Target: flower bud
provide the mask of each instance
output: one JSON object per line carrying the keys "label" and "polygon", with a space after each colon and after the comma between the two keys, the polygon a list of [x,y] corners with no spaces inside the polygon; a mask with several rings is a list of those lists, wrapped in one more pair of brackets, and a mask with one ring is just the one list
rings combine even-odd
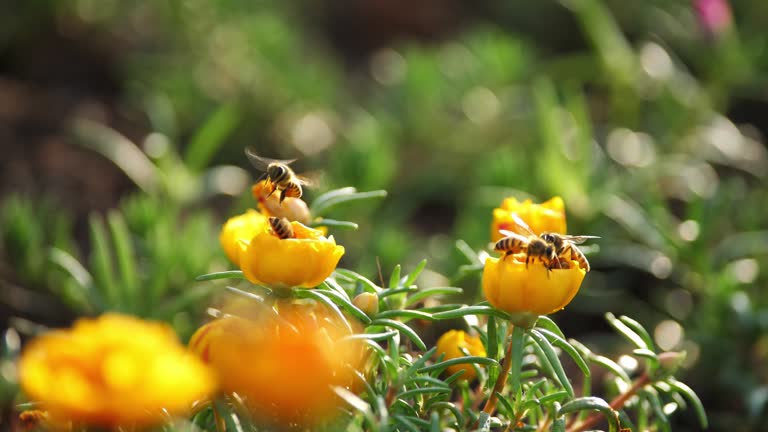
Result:
{"label": "flower bud", "polygon": [[355,297],[352,302],[353,304],[364,312],[369,316],[375,315],[379,310],[379,299],[377,293],[363,292]]}

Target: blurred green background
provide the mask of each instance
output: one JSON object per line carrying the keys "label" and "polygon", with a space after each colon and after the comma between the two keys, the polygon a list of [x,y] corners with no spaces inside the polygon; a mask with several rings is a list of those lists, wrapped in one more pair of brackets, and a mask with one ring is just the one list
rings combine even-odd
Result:
{"label": "blurred green background", "polygon": [[[506,196],[543,200],[558,194],[566,200],[569,232],[603,237],[587,249],[593,269],[574,303],[554,317],[568,334],[615,357],[629,351],[602,319],[605,311],[629,315],[651,329],[661,349],[688,351],[684,380],[703,398],[714,431],[768,430],[768,207],[766,134],[768,130],[768,6],[764,0],[654,0],[470,1],[466,0],[204,1],[37,0],[0,3],[0,317],[26,337],[41,325],[66,325],[77,316],[114,308],[168,321],[186,338],[199,323],[216,285],[193,282],[196,275],[230,268],[216,239],[221,222],[253,204],[247,187],[258,174],[243,157],[245,146],[273,158],[297,158],[296,171],[322,173],[319,186],[307,191],[308,200],[331,188],[387,189],[388,198],[342,206],[330,217],[360,222],[360,230],[332,232],[347,249],[342,265],[378,280],[377,258],[384,270],[429,259],[422,286],[456,284],[469,292],[467,303],[480,298],[478,277],[460,275],[459,267],[468,263],[454,245],[459,238],[476,250],[488,249],[491,210]],[[691,410],[673,417],[677,430],[697,430]],[[139,301],[120,298],[127,292],[142,292]],[[6,335],[7,356],[19,344]]]}

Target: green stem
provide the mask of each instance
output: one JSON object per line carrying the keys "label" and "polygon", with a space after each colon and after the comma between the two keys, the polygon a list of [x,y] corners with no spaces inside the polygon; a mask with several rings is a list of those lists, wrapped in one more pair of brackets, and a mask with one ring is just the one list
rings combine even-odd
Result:
{"label": "green stem", "polygon": [[512,334],[502,366],[502,370],[497,379],[487,402],[483,410],[486,413],[490,415],[495,411],[498,400],[498,395],[503,389],[509,375],[512,374],[512,391],[516,394],[520,386],[519,377],[522,364],[522,356],[525,333],[523,328],[516,326],[511,326],[510,329]]}

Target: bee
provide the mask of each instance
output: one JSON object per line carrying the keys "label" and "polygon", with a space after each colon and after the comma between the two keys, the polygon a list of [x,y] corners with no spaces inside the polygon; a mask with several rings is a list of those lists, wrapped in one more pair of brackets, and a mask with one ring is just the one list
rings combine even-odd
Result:
{"label": "bee", "polygon": [[541,234],[540,238],[546,242],[552,244],[555,248],[556,255],[560,258],[577,261],[579,263],[579,267],[585,269],[588,273],[591,268],[585,255],[576,245],[584,242],[588,239],[599,238],[598,236],[581,235],[579,236],[565,235],[547,232]]}
{"label": "bee", "polygon": [[296,174],[289,166],[296,159],[288,160],[279,160],[266,158],[258,156],[251,149],[246,149],[246,154],[251,163],[257,168],[264,172],[257,181],[267,179],[272,188],[267,197],[276,191],[280,191],[280,204],[288,197],[301,198],[303,194],[302,186],[306,186],[310,184],[308,180]]}
{"label": "bee", "polygon": [[273,232],[277,237],[281,239],[285,239],[294,238],[294,234],[291,223],[287,218],[269,217],[269,223],[271,228]]}
{"label": "bee", "polygon": [[505,237],[496,242],[494,246],[494,250],[505,253],[504,257],[513,254],[524,252],[526,253],[526,268],[532,259],[538,258],[547,266],[548,270],[554,267],[556,262],[559,267],[559,260],[555,249],[555,245],[534,234],[527,224],[514,213],[513,218],[518,226],[528,234],[527,236],[522,235],[511,231],[499,230]]}

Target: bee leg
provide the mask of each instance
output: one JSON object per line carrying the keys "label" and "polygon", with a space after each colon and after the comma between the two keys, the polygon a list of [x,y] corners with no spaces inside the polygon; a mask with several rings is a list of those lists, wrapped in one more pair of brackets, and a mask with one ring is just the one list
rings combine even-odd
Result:
{"label": "bee leg", "polygon": [[281,205],[282,203],[286,197],[286,193],[287,189],[283,189],[281,192],[279,201]]}
{"label": "bee leg", "polygon": [[526,269],[528,269],[529,259],[530,261],[530,255],[526,255]]}

